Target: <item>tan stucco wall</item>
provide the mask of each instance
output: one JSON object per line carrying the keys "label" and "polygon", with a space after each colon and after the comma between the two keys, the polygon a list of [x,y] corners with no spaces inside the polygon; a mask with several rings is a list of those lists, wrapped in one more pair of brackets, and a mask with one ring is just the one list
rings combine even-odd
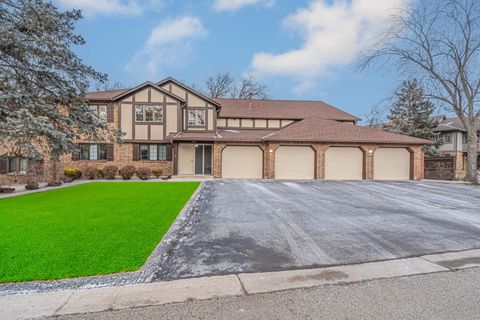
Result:
{"label": "tan stucco wall", "polygon": [[170,133],[175,132],[175,133],[179,131],[178,128],[178,112],[177,108],[179,108],[175,105],[167,105],[165,110],[166,112],[165,117],[166,115],[166,131],[167,135]]}
{"label": "tan stucco wall", "polygon": [[150,138],[153,140],[163,140],[164,138],[164,136],[163,125],[151,125],[150,130]]}
{"label": "tan stucco wall", "polygon": [[135,139],[140,140],[147,140],[148,138],[148,126],[146,125],[135,125]]}
{"label": "tan stucco wall", "polygon": [[133,138],[132,127],[133,122],[132,115],[132,105],[130,104],[121,104],[121,124],[120,129],[126,134],[123,139],[131,139]]}

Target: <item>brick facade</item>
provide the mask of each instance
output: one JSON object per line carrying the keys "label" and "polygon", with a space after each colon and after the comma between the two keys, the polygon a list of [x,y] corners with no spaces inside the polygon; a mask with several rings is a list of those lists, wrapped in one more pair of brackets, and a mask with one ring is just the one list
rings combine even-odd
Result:
{"label": "brick facade", "polygon": [[61,158],[59,169],[59,175],[63,176],[63,169],[69,167],[75,167],[80,169],[83,171],[87,167],[91,166],[99,168],[102,168],[107,165],[114,165],[120,168],[126,165],[133,165],[138,168],[143,167],[148,167],[152,169],[157,168],[161,168],[163,171],[163,175],[173,175],[173,161],[145,161],[147,160],[134,161],[133,156],[133,148],[134,144],[128,143],[122,144],[114,144],[114,158],[112,161],[104,160],[73,160],[71,155],[66,155]]}

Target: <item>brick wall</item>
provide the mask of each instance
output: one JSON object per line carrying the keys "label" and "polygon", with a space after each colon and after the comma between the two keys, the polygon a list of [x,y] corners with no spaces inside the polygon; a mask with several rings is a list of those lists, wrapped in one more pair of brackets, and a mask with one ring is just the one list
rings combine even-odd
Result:
{"label": "brick wall", "polygon": [[69,167],[75,167],[79,168],[83,171],[86,167],[91,166],[99,168],[102,168],[107,165],[114,165],[120,168],[126,165],[133,165],[138,168],[140,167],[161,168],[164,175],[173,175],[173,161],[147,161],[143,160],[137,161],[133,161],[133,148],[134,144],[128,143],[122,144],[114,144],[114,161],[100,160],[72,160],[72,155],[66,155],[60,158],[59,175],[63,177],[63,169]]}

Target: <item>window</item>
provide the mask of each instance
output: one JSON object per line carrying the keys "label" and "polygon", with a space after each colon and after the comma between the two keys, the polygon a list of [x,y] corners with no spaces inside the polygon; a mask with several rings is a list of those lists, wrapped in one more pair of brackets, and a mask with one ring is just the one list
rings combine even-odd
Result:
{"label": "window", "polygon": [[166,145],[152,144],[141,144],[140,147],[140,160],[166,160],[167,156],[167,150]]}
{"label": "window", "polygon": [[468,140],[468,136],[467,133],[462,133],[462,142],[463,144],[467,144]]}
{"label": "window", "polygon": [[162,106],[152,105],[136,105],[135,108],[135,118],[137,122],[162,122],[163,120],[163,108]]}
{"label": "window", "polygon": [[447,144],[452,143],[452,137],[451,133],[445,133],[442,135],[443,141],[443,142]]}
{"label": "window", "polygon": [[107,106],[105,105],[89,105],[90,108],[95,114],[100,121],[105,122],[107,121]]}
{"label": "window", "polygon": [[7,173],[11,173],[26,174],[27,170],[27,159],[23,158],[15,157],[10,157],[5,159],[6,161],[6,171]]}
{"label": "window", "polygon": [[107,159],[106,144],[82,144],[80,147],[80,160],[105,160]]}
{"label": "window", "polygon": [[189,110],[188,113],[188,125],[191,126],[204,126],[205,124],[205,110],[200,110],[196,109],[198,110]]}

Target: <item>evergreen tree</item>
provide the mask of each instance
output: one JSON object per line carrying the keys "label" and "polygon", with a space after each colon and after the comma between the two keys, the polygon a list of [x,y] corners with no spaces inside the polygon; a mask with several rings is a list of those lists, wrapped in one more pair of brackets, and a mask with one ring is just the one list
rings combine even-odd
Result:
{"label": "evergreen tree", "polygon": [[10,154],[39,159],[46,153],[50,154],[52,160],[55,164],[59,157],[74,150],[75,140],[81,137],[96,140],[104,139],[108,136],[118,136],[104,133],[108,131],[107,125],[102,123],[83,100],[90,82],[106,82],[106,75],[99,73],[85,63],[72,51],[72,47],[85,44],[84,38],[75,33],[75,24],[81,17],[81,12],[77,10],[61,12],[52,3],[41,0],[0,0],[0,147],[7,148]]}
{"label": "evergreen tree", "polygon": [[386,130],[415,137],[431,140],[436,143],[433,145],[424,145],[424,152],[428,155],[438,155],[438,148],[440,145],[439,134],[433,131],[437,124],[432,118],[435,107],[425,96],[423,90],[415,79],[413,80],[405,81],[400,88],[395,92],[396,100],[393,105],[389,119],[389,123],[386,127]]}

